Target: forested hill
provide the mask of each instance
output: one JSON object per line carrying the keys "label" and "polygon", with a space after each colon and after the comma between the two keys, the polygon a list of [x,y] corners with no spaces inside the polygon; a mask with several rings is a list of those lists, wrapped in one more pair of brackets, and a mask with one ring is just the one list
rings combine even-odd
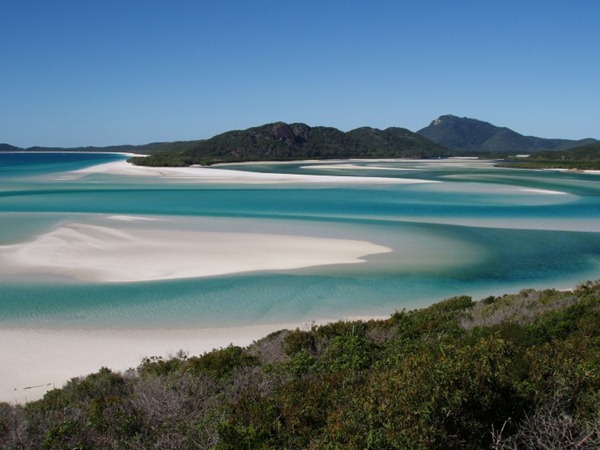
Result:
{"label": "forested hill", "polygon": [[[369,127],[362,127],[347,132],[331,127],[316,126],[312,127],[302,123],[287,124],[283,122],[272,123],[242,130],[229,131],[204,140],[161,142],[138,145],[121,145],[105,147],[75,147],[71,148],[43,147],[20,148],[7,144],[0,144],[0,152],[24,151],[81,152],[123,152],[151,156],[147,158],[132,158],[132,162],[139,165],[158,166],[187,166],[195,164],[205,165],[222,162],[322,159],[427,158],[473,155],[486,157],[503,158],[511,154],[532,154],[548,151],[561,151],[587,145],[600,144],[598,140],[589,138],[580,140],[550,139],[522,135],[512,130],[474,119],[443,115],[416,133],[404,128],[392,127],[383,130]],[[563,159],[563,155],[555,157]]]}
{"label": "forested hill", "polygon": [[187,166],[195,164],[210,164],[220,162],[282,160],[308,159],[383,158],[433,158],[450,156],[450,152],[442,146],[406,129],[400,128],[389,128],[382,130],[366,127],[344,132],[332,127],[313,127],[300,123],[288,124],[279,122],[247,129],[230,131],[199,142],[187,149],[169,148],[159,151],[147,158],[134,158],[133,163],[141,165],[164,166]]}
{"label": "forested hill", "polygon": [[479,120],[467,118],[461,118],[451,115],[444,115],[432,121],[430,125],[418,131],[419,134],[452,150],[460,152],[492,152],[529,153],[546,150],[564,150],[584,145],[599,142],[594,139],[571,140],[563,139],[548,139],[531,136],[525,136],[505,127],[500,127]]}

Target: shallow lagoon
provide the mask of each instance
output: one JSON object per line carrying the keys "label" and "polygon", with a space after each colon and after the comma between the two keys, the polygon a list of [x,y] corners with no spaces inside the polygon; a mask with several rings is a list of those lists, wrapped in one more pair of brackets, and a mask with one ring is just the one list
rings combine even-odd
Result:
{"label": "shallow lagoon", "polygon": [[136,226],[163,227],[175,233],[179,230],[210,230],[343,238],[368,241],[388,247],[393,252],[367,256],[365,263],[315,267],[288,271],[257,272],[204,278],[126,283],[87,283],[44,275],[0,277],[1,300],[0,321],[3,327],[86,328],[184,328],[306,322],[322,319],[386,315],[396,310],[426,305],[453,295],[469,294],[476,298],[533,287],[570,287],[585,280],[598,278],[600,263],[600,178],[596,175],[547,171],[525,171],[494,168],[487,162],[454,160],[251,164],[227,165],[232,169],[297,174],[360,176],[427,180],[433,183],[360,185],[324,183],[240,184],[192,183],[157,177],[140,177],[102,173],[76,174],[73,170],[125,157],[114,155],[0,155],[0,245],[28,241],[68,220],[105,225],[119,215],[160,220],[136,221]]}

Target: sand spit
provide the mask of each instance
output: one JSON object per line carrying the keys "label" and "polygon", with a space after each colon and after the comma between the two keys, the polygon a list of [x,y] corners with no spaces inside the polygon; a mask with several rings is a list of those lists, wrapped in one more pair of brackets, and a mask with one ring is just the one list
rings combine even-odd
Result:
{"label": "sand spit", "polygon": [[352,185],[436,183],[434,181],[414,179],[372,177],[335,176],[290,174],[250,172],[223,168],[227,166],[211,167],[198,166],[186,167],[154,167],[136,166],[125,161],[118,161],[94,166],[68,173],[68,177],[78,177],[95,173],[102,173],[116,175],[141,176],[159,178],[179,182],[251,184],[279,184],[290,183],[325,184],[345,184]]}

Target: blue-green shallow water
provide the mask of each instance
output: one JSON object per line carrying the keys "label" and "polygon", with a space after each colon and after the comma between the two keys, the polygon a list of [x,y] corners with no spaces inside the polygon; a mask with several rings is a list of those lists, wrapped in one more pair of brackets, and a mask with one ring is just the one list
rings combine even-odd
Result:
{"label": "blue-green shallow water", "polygon": [[[160,217],[187,229],[229,229],[367,240],[393,248],[393,253],[369,256],[366,263],[288,271],[157,282],[93,284],[61,280],[0,278],[0,321],[4,326],[35,327],[197,327],[309,321],[361,315],[386,315],[400,308],[421,306],[454,295],[467,294],[479,297],[531,287],[569,287],[584,280],[597,278],[600,261],[600,177],[582,174],[506,170],[487,167],[437,166],[426,163],[363,163],[344,169],[323,167],[303,169],[307,164],[239,166],[243,169],[303,173],[397,177],[439,181],[431,184],[351,186],[318,185],[220,185],[178,184],[171,181],[101,174],[70,177],[68,171],[121,158],[115,155],[46,155],[38,162],[35,155],[0,155],[0,246],[28,240],[67,219],[98,221],[111,214]],[[563,192],[559,194],[539,193],[539,189]],[[379,166],[396,170],[370,169]]]}

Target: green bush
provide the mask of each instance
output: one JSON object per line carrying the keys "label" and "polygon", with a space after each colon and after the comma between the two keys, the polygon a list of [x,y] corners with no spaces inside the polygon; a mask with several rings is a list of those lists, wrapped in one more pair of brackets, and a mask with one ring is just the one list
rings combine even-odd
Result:
{"label": "green bush", "polygon": [[220,378],[230,375],[236,370],[241,368],[248,367],[258,364],[257,358],[248,354],[245,350],[238,346],[231,346],[206,353],[201,356],[188,358],[182,366],[182,371],[197,375],[202,374],[211,375]]}

